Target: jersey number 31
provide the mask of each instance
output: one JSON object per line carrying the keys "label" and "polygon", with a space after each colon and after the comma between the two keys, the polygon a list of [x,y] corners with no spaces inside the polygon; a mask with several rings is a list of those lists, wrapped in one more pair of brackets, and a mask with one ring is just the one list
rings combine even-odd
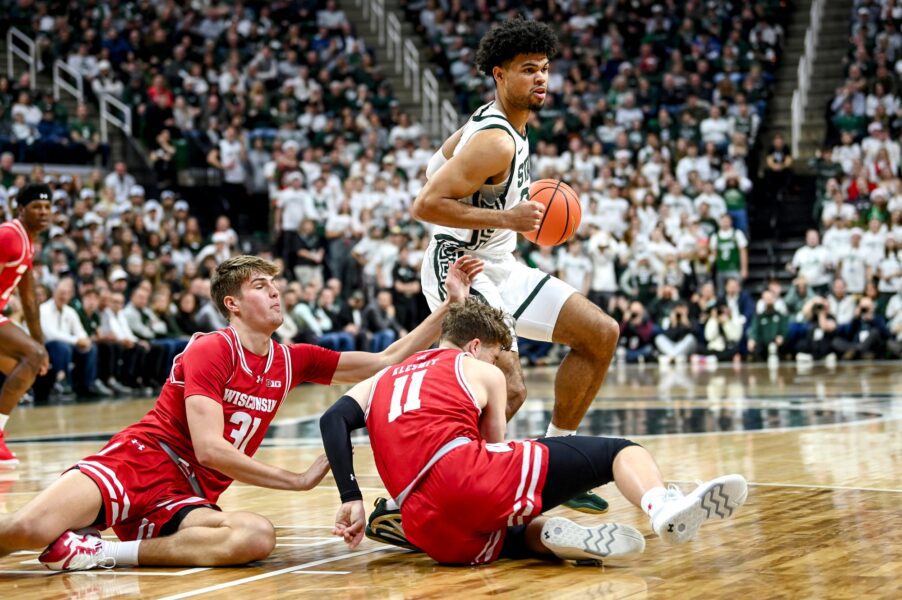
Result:
{"label": "jersey number 31", "polygon": [[[410,376],[406,375],[400,377],[395,380],[388,419],[389,422],[393,422],[403,413],[419,409],[421,405],[419,395],[423,380],[427,373],[426,369],[414,373]],[[402,395],[406,396],[402,408]],[[411,386],[407,387],[408,378]],[[405,395],[405,387],[407,390]]]}

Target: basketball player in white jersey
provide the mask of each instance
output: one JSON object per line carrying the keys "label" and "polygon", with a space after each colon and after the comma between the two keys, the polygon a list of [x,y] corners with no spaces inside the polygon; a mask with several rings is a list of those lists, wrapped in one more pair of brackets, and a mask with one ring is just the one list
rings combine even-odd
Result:
{"label": "basketball player in white jersey", "polygon": [[[414,218],[437,225],[423,260],[421,273],[423,293],[433,311],[445,300],[444,282],[450,265],[461,255],[474,255],[485,261],[484,273],[473,280],[470,294],[509,314],[514,320],[514,346],[496,361],[507,378],[507,419],[511,418],[527,398],[516,345],[516,335],[539,341],[554,341],[572,348],[558,370],[555,381],[555,404],[546,437],[574,435],[605,377],[619,338],[619,324],[568,284],[547,273],[519,263],[513,256],[518,233],[537,230],[544,214],[544,205],[529,200],[530,166],[526,124],[531,112],[542,109],[548,90],[550,60],[558,50],[557,36],[549,26],[535,21],[513,18],[490,30],[481,41],[476,54],[477,67],[496,82],[496,99],[476,110],[464,126],[447,139],[426,168],[428,181],[411,207]],[[397,544],[399,529],[394,503],[378,500],[366,534],[380,541]],[[571,508],[595,514],[607,511],[607,503],[596,494],[584,493],[565,504]]]}

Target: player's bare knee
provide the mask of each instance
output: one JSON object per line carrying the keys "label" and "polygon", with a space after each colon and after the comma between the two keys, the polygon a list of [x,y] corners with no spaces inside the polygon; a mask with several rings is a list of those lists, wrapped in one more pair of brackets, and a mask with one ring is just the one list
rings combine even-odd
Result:
{"label": "player's bare knee", "polygon": [[258,515],[245,515],[235,529],[236,536],[235,545],[239,560],[237,562],[244,563],[263,559],[269,556],[275,547],[276,540],[274,526],[265,518]]}
{"label": "player's bare knee", "polygon": [[46,350],[44,346],[36,343],[32,343],[23,357],[23,361],[28,365],[29,369],[36,373],[39,372],[42,365],[47,355]]}
{"label": "player's bare knee", "polygon": [[616,320],[599,310],[590,316],[586,327],[580,328],[579,333],[571,346],[574,350],[598,357],[611,356],[618,342],[620,333],[620,327]]}

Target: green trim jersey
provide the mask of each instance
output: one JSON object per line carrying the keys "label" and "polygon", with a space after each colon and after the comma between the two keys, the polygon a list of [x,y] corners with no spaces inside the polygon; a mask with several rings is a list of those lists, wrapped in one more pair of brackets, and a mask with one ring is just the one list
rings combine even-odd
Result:
{"label": "green trim jersey", "polygon": [[[456,156],[477,132],[492,129],[504,130],[515,143],[515,153],[505,182],[498,184],[486,183],[469,198],[461,198],[459,202],[482,208],[497,210],[508,210],[529,198],[530,175],[529,143],[526,136],[519,133],[502,112],[492,102],[477,109],[463,127],[461,137],[452,154]],[[434,243],[475,254],[495,257],[512,253],[516,247],[516,232],[508,229],[491,229],[477,230],[436,226],[433,232]],[[430,162],[427,179],[446,162],[440,149]]]}

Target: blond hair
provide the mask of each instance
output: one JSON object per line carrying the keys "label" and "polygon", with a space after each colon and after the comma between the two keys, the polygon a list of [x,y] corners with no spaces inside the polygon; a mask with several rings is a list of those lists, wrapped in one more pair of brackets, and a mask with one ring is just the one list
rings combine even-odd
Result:
{"label": "blond hair", "polygon": [[500,345],[503,350],[509,350],[512,344],[512,339],[509,322],[505,314],[502,310],[490,306],[471,296],[465,303],[452,305],[442,324],[441,339],[449,341],[460,347],[477,338],[485,345]]}
{"label": "blond hair", "polygon": [[225,319],[230,320],[230,314],[224,303],[225,296],[238,296],[241,292],[241,286],[257,274],[261,274],[274,277],[279,273],[279,269],[274,263],[256,256],[240,255],[228,259],[218,265],[211,278],[211,297],[216,308]]}

